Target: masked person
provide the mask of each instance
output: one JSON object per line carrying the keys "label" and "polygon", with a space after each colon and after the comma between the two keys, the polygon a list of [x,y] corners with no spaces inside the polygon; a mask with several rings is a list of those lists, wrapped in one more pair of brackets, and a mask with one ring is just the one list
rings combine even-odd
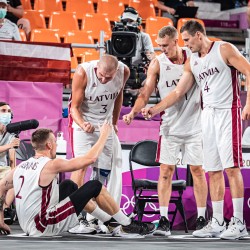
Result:
{"label": "masked person", "polygon": [[3,40],[14,40],[21,41],[19,30],[16,24],[5,18],[7,13],[7,0],[0,0],[0,39]]}
{"label": "masked person", "polygon": [[[14,135],[7,132],[6,131],[6,127],[11,121],[13,114],[12,116],[12,111],[8,103],[4,102],[0,102],[0,180],[4,178],[16,165],[15,151],[15,147],[19,147],[20,139],[15,137]],[[13,189],[11,189],[7,192],[4,206],[5,210],[4,211],[5,223],[12,224],[15,213],[10,207],[14,199],[14,193]]]}

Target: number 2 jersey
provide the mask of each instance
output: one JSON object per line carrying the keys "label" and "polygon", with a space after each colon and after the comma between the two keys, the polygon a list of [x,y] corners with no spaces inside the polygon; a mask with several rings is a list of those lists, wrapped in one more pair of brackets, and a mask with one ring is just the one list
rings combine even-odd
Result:
{"label": "number 2 jersey", "polygon": [[[19,223],[24,232],[30,235],[34,235],[38,231],[40,226],[46,227],[50,220],[48,211],[54,207],[59,201],[59,190],[58,177],[53,180],[49,186],[45,187],[40,187],[39,184],[40,173],[47,162],[51,160],[50,158],[46,157],[41,157],[37,159],[32,157],[28,160],[23,162],[16,167],[13,178],[14,191],[15,191],[16,210],[18,218]],[[40,225],[41,221],[42,221],[44,225]],[[57,223],[58,221],[53,223]]]}
{"label": "number 2 jersey", "polygon": [[194,53],[191,55],[190,62],[191,69],[196,81],[199,85],[201,89],[202,93],[203,105],[204,109],[207,106],[214,108],[241,108],[239,93],[240,89],[239,88],[238,74],[237,70],[233,67],[228,66],[224,61],[221,55],[220,50],[220,46],[226,42],[216,41],[212,45],[207,55],[201,58],[198,53]]}
{"label": "number 2 jersey", "polygon": [[[102,123],[105,119],[112,120],[112,118],[114,107],[114,103],[122,88],[124,83],[124,67],[125,65],[121,62],[118,63],[118,68],[115,78],[103,85],[98,79],[96,75],[97,63],[99,61],[89,61],[91,62],[86,62],[79,65],[85,70],[87,77],[87,83],[85,91],[84,99],[82,103],[81,109],[82,111],[84,120],[89,122],[94,125],[98,125],[98,122]],[[73,127],[79,127],[74,122],[73,123]]]}
{"label": "number 2 jersey", "polygon": [[[200,115],[201,115],[200,94],[200,90],[196,82],[183,98],[176,103],[172,106],[161,113],[161,118],[160,135],[187,136],[193,135],[201,132]],[[164,99],[177,85],[179,80],[183,73],[185,60],[190,56],[191,52],[188,48],[182,48],[184,59],[185,59],[183,64],[175,64],[163,53],[156,57],[160,65],[160,73],[159,80],[157,85],[161,99]]]}

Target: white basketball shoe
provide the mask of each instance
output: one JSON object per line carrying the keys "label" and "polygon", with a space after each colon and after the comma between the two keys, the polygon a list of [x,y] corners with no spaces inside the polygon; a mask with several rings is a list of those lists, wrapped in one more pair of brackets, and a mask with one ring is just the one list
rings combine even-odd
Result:
{"label": "white basketball shoe", "polygon": [[194,231],[192,235],[195,237],[203,238],[214,237],[220,237],[221,234],[225,231],[226,231],[226,224],[223,220],[223,222],[221,226],[216,218],[212,218],[212,220],[208,222],[208,224],[206,226],[199,230]]}
{"label": "white basketball shoe", "polygon": [[232,217],[227,230],[222,233],[220,237],[222,239],[239,239],[248,236],[248,233],[246,227],[245,222],[241,222],[238,218],[234,217]]}

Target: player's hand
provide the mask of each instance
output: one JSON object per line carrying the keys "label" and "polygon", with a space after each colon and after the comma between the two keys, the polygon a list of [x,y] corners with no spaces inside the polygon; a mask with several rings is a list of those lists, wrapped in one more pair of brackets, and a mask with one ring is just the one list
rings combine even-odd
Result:
{"label": "player's hand", "polygon": [[93,133],[95,130],[94,126],[89,122],[84,122],[82,126],[82,128],[85,132],[89,133]]}
{"label": "player's hand", "polygon": [[248,105],[247,107],[247,105],[243,108],[242,115],[242,119],[245,120],[250,120],[250,106]]}
{"label": "player's hand", "polygon": [[123,115],[123,121],[128,125],[131,123],[134,118],[134,114],[135,113],[131,112],[125,115]]}
{"label": "player's hand", "polygon": [[152,108],[143,108],[141,111],[141,113],[145,120],[148,120],[152,118],[153,116],[151,109]]}
{"label": "player's hand", "polygon": [[113,126],[111,122],[109,121],[103,121],[105,122],[101,125],[99,125],[100,135],[109,135],[111,132],[113,128]]}
{"label": "player's hand", "polygon": [[3,222],[1,223],[0,224],[0,234],[2,235],[6,235],[10,234],[11,231],[9,226]]}

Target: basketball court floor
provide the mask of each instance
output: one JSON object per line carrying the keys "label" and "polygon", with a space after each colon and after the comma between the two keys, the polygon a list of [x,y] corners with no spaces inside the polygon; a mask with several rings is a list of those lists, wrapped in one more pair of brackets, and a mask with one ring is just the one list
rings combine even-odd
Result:
{"label": "basketball court floor", "polygon": [[24,236],[22,231],[18,224],[11,225],[12,234],[7,236],[3,235],[0,235],[0,250],[14,249],[25,250],[29,249],[36,250],[52,249],[54,250],[61,249],[59,250],[70,249],[74,250],[77,249],[99,249],[104,250],[108,249],[131,250],[144,250],[163,249],[167,250],[176,249],[190,249],[194,250],[217,249],[250,249],[250,236],[243,239],[234,241],[232,240],[222,240],[218,238],[211,238],[201,239],[192,237],[191,231],[187,234],[183,231],[172,231],[172,235],[168,237],[157,237],[149,235],[144,237],[142,236],[138,238],[125,238],[113,237],[109,235],[103,235],[99,234],[93,235],[76,235],[65,233],[60,236],[52,237],[43,237],[37,238]]}

